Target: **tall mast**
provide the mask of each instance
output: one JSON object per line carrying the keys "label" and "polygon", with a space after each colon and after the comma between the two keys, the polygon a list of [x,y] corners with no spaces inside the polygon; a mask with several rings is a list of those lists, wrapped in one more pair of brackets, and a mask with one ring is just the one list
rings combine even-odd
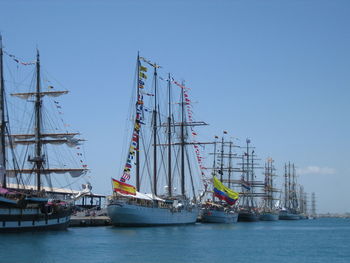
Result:
{"label": "tall mast", "polygon": [[[251,159],[251,173],[250,178],[251,178],[250,180],[253,185],[254,177],[254,150],[252,150]],[[250,197],[251,207],[254,207],[254,200],[253,196]],[[254,189],[253,186],[251,189],[253,194],[253,189]]]}
{"label": "tall mast", "polygon": [[[140,151],[136,151],[136,190],[139,191],[140,191]],[[138,109],[138,103],[140,99],[140,58],[139,53],[138,51],[137,62],[137,96],[136,109],[136,113]],[[139,141],[140,143],[139,137],[141,136],[137,136],[137,141],[136,141],[138,149],[140,146]]]}
{"label": "tall mast", "polygon": [[153,120],[153,166],[153,181],[154,195],[157,195],[157,67],[154,67],[154,101]]}
{"label": "tall mast", "polygon": [[213,162],[213,176],[217,175],[216,174],[216,152],[217,140],[216,142],[217,136],[215,136],[214,147]]}
{"label": "tall mast", "polygon": [[[214,146],[213,161],[213,170],[212,175],[213,177],[216,176],[216,151],[217,143],[216,139],[219,137],[215,136]],[[215,201],[215,194],[213,190],[213,201]]]}
{"label": "tall mast", "polygon": [[288,208],[288,180],[287,169],[287,165],[285,162],[285,199],[284,197],[285,201],[284,204],[285,208]]}
{"label": "tall mast", "polygon": [[35,106],[35,155],[34,162],[36,166],[37,178],[37,190],[40,191],[41,189],[41,169],[43,164],[42,151],[41,153],[42,148],[41,137],[41,117],[42,119],[41,112],[41,99],[40,72],[40,57],[38,49],[37,51],[36,72],[36,85]]}
{"label": "tall mast", "polygon": [[171,173],[172,169],[171,162],[171,87],[170,72],[168,75],[168,193],[169,197],[172,196],[172,183],[171,179],[172,179]]}
{"label": "tall mast", "polygon": [[232,141],[230,141],[229,146],[229,162],[228,177],[228,186],[230,189],[231,185],[231,178],[232,162]]}
{"label": "tall mast", "polygon": [[224,138],[222,135],[221,150],[221,156],[220,171],[220,181],[223,182],[223,166],[224,150]]}
{"label": "tall mast", "polygon": [[[245,178],[245,160],[244,155],[243,153],[241,157],[242,159],[242,180],[245,181],[246,181]],[[244,188],[242,183],[241,185],[241,189],[243,193],[246,193],[247,191],[245,187]],[[243,195],[243,202],[241,203],[246,204],[246,199],[247,199],[245,195]],[[244,181],[243,183],[245,183]]]}
{"label": "tall mast", "polygon": [[0,113],[1,121],[0,126],[1,138],[1,142],[0,171],[2,174],[2,187],[5,188],[7,187],[6,176],[6,163],[5,134],[6,130],[5,111],[5,95],[4,88],[3,67],[3,54],[2,41],[2,37],[0,34]]}
{"label": "tall mast", "polygon": [[181,96],[181,139],[181,193],[184,197],[185,193],[185,150],[185,143],[184,124],[185,119],[184,104],[184,83],[182,83]]}
{"label": "tall mast", "polygon": [[[247,167],[246,165],[247,173],[247,180],[251,185],[250,176],[250,172],[249,157],[250,153],[249,152],[249,145],[250,141],[248,138],[246,141],[247,160]],[[249,196],[247,199],[247,206],[250,207],[250,201],[251,197]],[[250,193],[252,189],[252,185],[250,191]]]}
{"label": "tall mast", "polygon": [[288,202],[289,208],[292,208],[291,199],[292,195],[292,191],[291,176],[291,165],[289,161],[288,166]]}

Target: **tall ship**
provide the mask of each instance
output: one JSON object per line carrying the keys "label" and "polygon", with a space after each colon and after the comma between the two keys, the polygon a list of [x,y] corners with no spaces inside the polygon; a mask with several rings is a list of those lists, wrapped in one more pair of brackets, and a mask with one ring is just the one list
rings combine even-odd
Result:
{"label": "tall ship", "polygon": [[254,148],[250,146],[251,141],[248,138],[246,141],[246,150],[242,156],[242,171],[241,186],[242,190],[241,195],[239,206],[239,212],[238,221],[253,222],[259,221],[260,216],[256,198],[260,195],[254,189],[262,184],[255,180],[255,170],[256,166],[255,163],[256,157]]}
{"label": "tall ship", "polygon": [[308,214],[308,219],[315,219],[317,218],[316,205],[316,197],[314,191],[311,195],[311,210],[309,216]]}
{"label": "tall ship", "polygon": [[[113,195],[109,200],[107,207],[108,214],[114,226],[142,226],[184,224],[196,223],[199,212],[199,208],[197,203],[198,195],[196,190],[200,185],[200,179],[194,171],[193,161],[195,154],[190,149],[188,140],[190,132],[189,127],[196,125],[206,125],[202,122],[194,122],[188,115],[191,106],[187,87],[182,83],[177,82],[168,74],[167,79],[157,75],[160,66],[138,55],[137,61],[135,98],[136,102],[132,112],[131,142],[127,148],[127,158],[120,180],[113,179]],[[161,91],[158,87],[160,79],[166,83],[167,91],[162,101]],[[147,77],[148,68],[153,69],[153,83],[147,86]],[[176,94],[179,100],[173,104],[173,98]],[[152,90],[146,91],[148,86],[152,86]]]}
{"label": "tall ship", "polygon": [[308,211],[307,198],[307,194],[304,190],[304,188],[301,184],[299,187],[299,205],[300,219],[308,219]]}
{"label": "tall ship", "polygon": [[[222,137],[221,144],[221,150],[219,156],[219,162],[216,161],[217,153],[217,140],[214,141],[214,150],[213,157],[214,157],[212,173],[212,181],[211,183],[213,187],[211,201],[210,199],[206,199],[202,206],[201,217],[201,221],[205,223],[236,223],[238,219],[238,215],[236,203],[239,198],[239,194],[228,187],[224,185],[225,175],[227,175],[227,181],[230,186],[233,171],[232,164],[232,159],[234,155],[232,151],[233,146],[233,142],[231,141],[226,144],[229,146],[229,153],[225,153],[225,144],[224,137]],[[224,160],[228,158],[228,165],[226,168],[224,165]],[[220,174],[220,179],[216,177]],[[224,134],[228,133],[225,130]]]}
{"label": "tall ship", "polygon": [[[1,35],[0,37],[0,157],[0,232],[13,232],[47,230],[59,230],[67,228],[72,211],[71,203],[73,199],[63,200],[57,196],[57,190],[52,182],[61,181],[67,187],[67,176],[79,177],[87,173],[87,168],[78,162],[76,168],[69,168],[65,158],[68,154],[59,155],[57,147],[63,147],[67,145],[74,148],[80,144],[80,139],[75,138],[78,133],[61,132],[53,125],[54,121],[47,113],[45,106],[49,107],[44,102],[44,97],[51,100],[52,106],[58,105],[57,97],[68,93],[68,91],[56,91],[53,86],[49,86],[47,91],[42,89],[40,58],[38,50],[36,60],[32,62],[22,62],[15,56],[3,49]],[[26,85],[21,81],[17,88],[28,87],[27,92],[11,93],[14,98],[9,107],[6,94],[4,75],[4,54],[8,55],[9,59],[17,64],[17,73],[21,73],[21,66],[29,67],[34,66],[34,77],[30,85]],[[23,99],[25,105],[20,105],[18,98]],[[19,130],[19,133],[12,133],[13,130]],[[14,84],[10,80],[6,84]],[[45,121],[49,118],[49,126]],[[29,110],[21,112],[22,109]],[[14,109],[10,113],[9,109]]]}
{"label": "tall ship", "polygon": [[275,193],[279,191],[274,186],[274,177],[276,176],[275,172],[274,161],[272,158],[268,158],[266,164],[265,162],[265,167],[264,176],[265,174],[264,191],[263,204],[260,213],[260,220],[263,221],[277,221],[279,218],[279,211],[277,210],[276,201],[279,200],[275,197]]}
{"label": "tall ship", "polygon": [[292,166],[289,162],[287,166],[287,164],[285,164],[285,171],[284,176],[285,180],[284,185],[284,204],[283,202],[284,207],[280,210],[279,217],[280,220],[300,220],[299,202],[297,194],[297,187],[296,178],[295,167],[293,163]]}

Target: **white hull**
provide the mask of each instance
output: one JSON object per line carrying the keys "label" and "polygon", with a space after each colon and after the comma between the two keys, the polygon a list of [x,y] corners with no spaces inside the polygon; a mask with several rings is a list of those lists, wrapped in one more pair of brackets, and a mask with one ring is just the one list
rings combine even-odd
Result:
{"label": "white hull", "polygon": [[118,202],[114,201],[113,203],[109,204],[107,208],[108,214],[111,219],[112,224],[116,226],[143,226],[162,225],[185,224],[191,224],[196,222],[198,216],[199,210],[197,207],[195,207],[188,209],[183,208],[179,210],[172,208],[168,208],[152,207],[144,206],[133,204],[129,204],[125,202]]}

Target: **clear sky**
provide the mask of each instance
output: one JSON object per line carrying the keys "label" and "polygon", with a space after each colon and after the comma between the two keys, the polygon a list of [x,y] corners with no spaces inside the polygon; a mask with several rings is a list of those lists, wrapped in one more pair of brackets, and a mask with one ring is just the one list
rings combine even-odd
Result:
{"label": "clear sky", "polygon": [[27,60],[34,59],[36,46],[40,49],[43,67],[72,92],[62,100],[65,111],[65,118],[88,139],[85,149],[95,192],[109,194],[111,190],[110,177],[118,177],[121,158],[125,124],[134,76],[137,51],[160,64],[190,87],[197,119],[205,121],[211,125],[198,131],[208,138],[225,130],[242,141],[250,137],[260,158],[271,157],[275,158],[278,174],[282,175],[284,162],[293,161],[298,168],[299,180],[305,187],[306,192],[316,192],[318,212],[350,212],[350,169],[348,164],[350,155],[350,108],[349,104],[350,96],[350,2],[345,0],[273,1],[223,1],[183,1],[143,0],[127,1],[65,1],[38,1],[0,0],[0,28],[6,49]]}

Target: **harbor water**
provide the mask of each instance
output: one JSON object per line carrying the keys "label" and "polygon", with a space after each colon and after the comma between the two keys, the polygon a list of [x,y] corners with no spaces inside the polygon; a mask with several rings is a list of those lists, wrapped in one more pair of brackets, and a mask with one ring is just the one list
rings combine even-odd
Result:
{"label": "harbor water", "polygon": [[84,227],[70,228],[66,231],[56,231],[37,233],[9,233],[0,235],[0,262],[53,263],[83,262],[110,263],[114,262],[133,263],[167,262],[171,263],[184,262],[198,262],[202,263],[223,262],[249,262],[308,263],[312,262],[323,263],[350,262],[350,219],[327,218],[326,219],[245,223],[231,224],[200,224],[180,226],[126,228],[108,227]]}

